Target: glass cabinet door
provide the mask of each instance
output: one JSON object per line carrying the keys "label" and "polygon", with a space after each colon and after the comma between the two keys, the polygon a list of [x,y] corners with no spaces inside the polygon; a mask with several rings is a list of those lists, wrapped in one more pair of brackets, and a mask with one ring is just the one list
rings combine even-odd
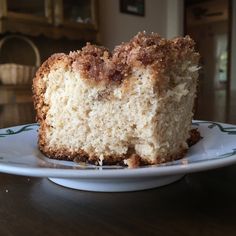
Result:
{"label": "glass cabinet door", "polygon": [[63,2],[63,11],[64,19],[65,21],[69,21],[81,23],[92,23],[91,6],[91,1],[89,0],[68,0]]}
{"label": "glass cabinet door", "polygon": [[96,25],[96,21],[95,0],[55,0],[54,3],[55,4],[54,8],[55,24],[58,25],[67,25],[74,26],[83,25],[83,24],[87,26],[90,25],[95,27]]}
{"label": "glass cabinet door", "polygon": [[5,16],[8,17],[13,18],[26,19],[36,21],[41,21],[52,22],[52,13],[51,15],[52,9],[51,4],[52,0],[3,0],[1,1],[6,2],[2,4],[5,5]]}

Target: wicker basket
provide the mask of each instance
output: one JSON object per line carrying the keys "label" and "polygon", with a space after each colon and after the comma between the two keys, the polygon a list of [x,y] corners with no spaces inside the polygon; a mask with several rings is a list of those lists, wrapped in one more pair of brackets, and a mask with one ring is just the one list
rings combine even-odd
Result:
{"label": "wicker basket", "polygon": [[30,45],[34,52],[36,57],[35,66],[23,65],[19,64],[11,63],[0,64],[0,79],[3,85],[4,84],[9,85],[26,84],[30,84],[34,76],[36,71],[40,64],[40,56],[38,48],[35,45],[31,40],[23,36],[14,35],[10,35],[3,38],[0,42],[0,50],[5,42],[9,40],[15,38],[22,40],[26,42]]}

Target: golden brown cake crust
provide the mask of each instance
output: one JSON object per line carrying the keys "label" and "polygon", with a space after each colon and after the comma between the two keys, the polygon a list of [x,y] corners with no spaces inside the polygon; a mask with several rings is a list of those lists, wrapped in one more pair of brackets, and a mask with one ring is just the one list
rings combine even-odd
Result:
{"label": "golden brown cake crust", "polygon": [[39,135],[38,144],[40,149],[46,148],[45,133],[48,125],[45,121],[46,115],[49,108],[47,104],[44,103],[44,96],[46,89],[46,85],[42,78],[48,74],[52,68],[59,67],[64,66],[62,67],[67,67],[71,65],[71,61],[66,54],[60,53],[53,55],[46,60],[41,66],[36,73],[36,75],[34,79],[33,80],[32,91],[33,89],[33,99],[34,105],[36,112],[36,121],[40,123]]}
{"label": "golden brown cake crust", "polygon": [[[134,168],[140,166],[147,165],[160,164],[166,162],[180,159],[184,157],[188,150],[184,148],[179,151],[179,152],[169,156],[164,157],[166,158],[160,157],[156,157],[156,158],[155,162],[151,162],[147,160],[142,159],[142,158],[135,154],[129,154],[121,156],[114,155],[112,156],[104,156],[104,158],[103,165],[127,165],[131,168]],[[46,145],[42,145],[42,141],[39,144],[40,151],[48,157],[52,159],[65,160],[70,161],[74,161],[78,163],[82,162],[85,163],[99,165],[100,161],[100,159],[98,156],[89,154],[82,150],[74,151],[68,151],[68,149],[57,149],[53,150],[49,149]],[[124,162],[124,160],[128,160],[126,164]]]}

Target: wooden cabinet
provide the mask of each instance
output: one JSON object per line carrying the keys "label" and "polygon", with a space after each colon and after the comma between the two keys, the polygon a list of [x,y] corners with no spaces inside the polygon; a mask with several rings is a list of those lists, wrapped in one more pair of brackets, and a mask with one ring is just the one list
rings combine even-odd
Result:
{"label": "wooden cabinet", "polygon": [[35,22],[48,23],[52,23],[52,1],[50,0],[38,0],[34,1],[26,0],[0,0],[1,4],[0,13],[0,17],[2,18],[9,19],[28,20],[32,22],[37,21]]}
{"label": "wooden cabinet", "polygon": [[210,23],[220,22],[227,21],[229,16],[228,15],[228,11],[229,7],[228,5],[228,1],[216,0],[214,1],[202,1],[197,4],[193,4],[188,6],[186,9],[186,19],[188,19],[186,23],[188,27],[192,27],[196,26],[203,25]]}
{"label": "wooden cabinet", "polygon": [[0,127],[7,127],[11,125],[18,124],[30,123],[35,122],[35,112],[33,106],[32,98],[32,94],[30,85],[1,85],[0,83]]}
{"label": "wooden cabinet", "polygon": [[66,37],[70,39],[76,39],[94,41],[96,40],[97,32],[97,0],[21,0],[0,0],[0,33],[4,33],[8,32],[15,33],[20,33],[31,36],[45,35],[50,38],[56,38]]}

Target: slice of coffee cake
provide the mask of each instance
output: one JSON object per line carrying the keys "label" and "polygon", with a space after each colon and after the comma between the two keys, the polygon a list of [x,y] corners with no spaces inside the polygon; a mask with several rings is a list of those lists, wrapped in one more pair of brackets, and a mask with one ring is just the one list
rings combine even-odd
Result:
{"label": "slice of coffee cake", "polygon": [[54,54],[40,67],[33,82],[34,102],[37,114],[37,119],[40,125],[39,132],[39,148],[48,157],[58,159],[79,161],[100,164],[127,164],[132,167],[144,164],[156,164],[183,157],[188,149],[187,141],[191,127],[192,112],[196,89],[198,73],[198,63],[199,55],[194,49],[194,41],[189,37],[178,38],[171,40],[166,40],[153,33],[149,35],[143,32],[138,34],[128,42],[116,47],[112,53],[105,48],[87,44],[81,51],[72,52],[68,55],[64,54]]}

